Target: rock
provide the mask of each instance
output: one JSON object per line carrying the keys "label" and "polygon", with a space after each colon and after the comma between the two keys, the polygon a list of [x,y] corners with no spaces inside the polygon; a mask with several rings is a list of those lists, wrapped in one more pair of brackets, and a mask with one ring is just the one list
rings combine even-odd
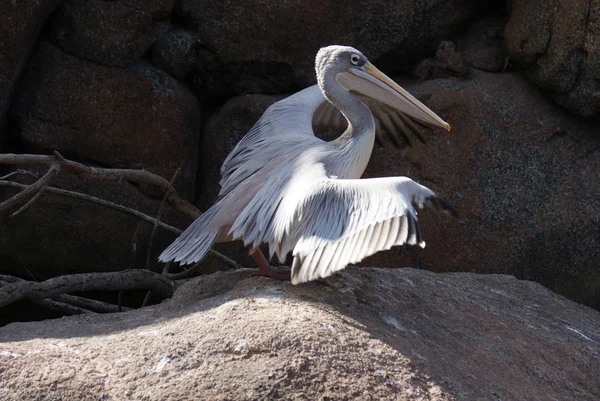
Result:
{"label": "rock", "polygon": [[275,76],[258,85],[257,90],[263,92],[279,92],[293,90],[295,85],[305,85],[315,82],[314,65],[314,56],[320,47],[332,44],[349,44],[361,50],[373,61],[379,60],[385,65],[393,65],[396,69],[408,66],[433,49],[441,37],[447,37],[459,30],[463,24],[471,19],[483,5],[479,2],[472,0],[445,1],[441,0],[385,2],[367,0],[338,2],[330,1],[311,1],[302,5],[309,13],[298,15],[298,3],[255,0],[230,4],[212,0],[183,0],[178,3],[177,11],[198,33],[199,42],[203,44],[206,54],[199,56],[195,71],[197,84],[202,89],[210,94],[224,97],[242,91],[251,92],[254,88],[247,82],[248,78],[256,79],[270,74]]}
{"label": "rock", "polygon": [[467,34],[459,38],[454,39],[457,45],[457,49],[464,57],[465,63],[469,66],[478,69],[491,72],[500,72],[504,70],[507,56],[504,47],[504,29],[506,22],[504,18],[492,17],[475,22]]}
{"label": "rock", "polygon": [[[549,102],[531,84],[514,74],[494,74],[473,70],[468,79],[441,79],[419,83],[403,82],[405,87],[452,125],[452,133],[434,131],[424,132],[428,145],[416,143],[414,148],[399,150],[390,145],[375,146],[365,177],[408,176],[435,190],[454,204],[469,224],[464,224],[427,210],[421,213],[421,231],[428,246],[424,249],[401,247],[378,253],[361,264],[381,267],[414,264],[438,271],[467,271],[516,274],[521,278],[535,280],[572,299],[600,309],[600,277],[597,267],[600,263],[600,218],[596,212],[600,207],[598,140],[591,139],[599,129],[598,125],[573,120],[565,111]],[[201,207],[206,209],[217,197],[220,165],[230,150],[277,97],[243,96],[228,103],[209,122],[204,143],[215,144],[203,155],[205,180]],[[235,244],[225,252],[237,258],[245,250]]]}
{"label": "rock", "polygon": [[554,100],[573,112],[584,117],[600,117],[600,0],[585,1],[581,0],[574,1],[560,0],[541,2],[530,0],[511,1],[511,15],[505,30],[506,45],[511,61],[522,67],[530,80],[550,94]]}
{"label": "rock", "polygon": [[196,60],[196,39],[192,34],[180,29],[174,29],[163,34],[154,45],[152,49],[152,61],[154,65],[178,79],[183,79],[192,69]]}
{"label": "rock", "polygon": [[130,66],[137,62],[150,48],[155,39],[153,28],[153,19],[168,17],[176,0],[154,0],[149,2],[144,0],[111,1],[99,0],[67,0],[59,9],[53,21],[52,31],[54,40],[59,44],[62,49],[81,58],[109,65]]}
{"label": "rock", "polygon": [[[428,145],[416,143],[414,148],[401,152],[390,146],[375,148],[365,177],[406,175],[433,189],[453,203],[467,222],[463,225],[456,221],[428,211],[420,213],[421,230],[428,247],[416,250],[424,267],[438,271],[466,271],[515,274],[520,278],[536,280],[553,290],[574,300],[600,309],[600,274],[597,268],[600,263],[600,215],[600,194],[598,124],[581,122],[547,100],[538,90],[516,74],[494,74],[472,69],[469,80],[439,79],[416,84],[404,83],[406,88],[452,125],[452,133],[437,131],[424,133]],[[389,252],[377,254],[362,263],[381,266],[405,265],[410,262],[408,248],[394,248]]]}
{"label": "rock", "polygon": [[456,46],[453,42],[447,41],[441,41],[437,51],[435,59],[427,58],[420,62],[413,73],[419,80],[424,80],[451,76],[464,77],[469,73],[463,55],[456,51]]}
{"label": "rock", "polygon": [[2,369],[1,397],[6,400],[51,398],[55,400],[96,399],[196,400],[200,398],[217,400],[282,399],[307,400],[365,400],[376,399],[403,400],[567,400],[590,401],[600,398],[600,313],[554,294],[537,284],[502,275],[440,274],[410,269],[350,268],[326,280],[298,286],[262,278],[247,278],[248,271],[233,271],[197,278],[179,288],[173,298],[155,306],[120,314],[104,315],[83,315],[39,322],[16,323],[0,328]]}
{"label": "rock", "polygon": [[146,169],[169,179],[180,166],[183,170],[175,185],[184,197],[192,197],[194,193],[198,159],[198,146],[200,126],[200,109],[197,100],[187,87],[165,73],[147,64],[141,64],[128,68],[109,67],[81,60],[60,51],[47,43],[43,43],[14,102],[13,114],[20,128],[19,136],[29,151],[42,152],[60,151],[65,157],[97,163],[107,167]]}
{"label": "rock", "polygon": [[4,128],[7,112],[14,88],[25,67],[31,51],[45,22],[56,7],[60,4],[62,0],[53,0],[41,2],[37,0],[22,0],[18,1],[1,1],[0,6],[0,144],[5,141]]}
{"label": "rock", "polygon": [[209,49],[200,46],[197,55],[197,60],[192,75],[191,86],[195,93],[207,103],[218,104],[233,96],[242,93],[275,93],[288,90],[294,86],[294,76],[292,67],[286,63],[255,61],[240,61],[228,63],[221,61],[215,53]]}

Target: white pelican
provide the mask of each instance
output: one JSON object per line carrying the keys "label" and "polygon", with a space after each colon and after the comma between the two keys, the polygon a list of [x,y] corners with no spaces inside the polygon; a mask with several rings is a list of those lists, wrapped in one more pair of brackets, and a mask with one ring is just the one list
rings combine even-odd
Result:
{"label": "white pelican", "polygon": [[[159,257],[162,262],[173,261],[186,264],[199,262],[214,243],[242,239],[259,267],[258,275],[290,279],[290,272],[271,269],[267,260],[258,247],[263,243],[268,243],[271,259],[275,253],[282,264],[291,250],[294,257],[291,272],[291,283],[296,284],[328,276],[379,251],[403,244],[423,246],[413,204],[422,208],[424,204],[454,216],[454,209],[429,189],[406,177],[360,179],[370,158],[376,134],[376,124],[372,113],[365,103],[374,104],[373,99],[420,121],[449,130],[451,126],[371,64],[363,54],[352,47],[329,46],[319,50],[316,57],[316,71],[318,83],[270,106],[258,121],[226,158],[221,168],[220,198],[200,217],[189,226]],[[348,127],[340,137],[330,143],[315,137],[312,126],[314,114],[328,115],[320,107],[323,103],[335,106],[347,120]]]}

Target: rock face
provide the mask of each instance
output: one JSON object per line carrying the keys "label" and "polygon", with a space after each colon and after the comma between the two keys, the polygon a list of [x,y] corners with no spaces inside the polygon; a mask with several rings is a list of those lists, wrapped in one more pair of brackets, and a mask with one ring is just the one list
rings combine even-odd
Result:
{"label": "rock face", "polygon": [[29,149],[39,152],[51,152],[56,149],[66,156],[72,156],[81,161],[89,161],[116,168],[144,168],[169,179],[179,166],[183,169],[177,186],[185,196],[193,197],[197,170],[201,115],[199,104],[187,87],[163,72],[147,64],[140,64],[126,69],[99,65],[95,63],[83,61],[67,54],[46,43],[42,43],[39,53],[24,81],[24,85],[15,100],[13,112],[20,128],[19,136]]}
{"label": "rock face", "polygon": [[41,2],[36,0],[27,0],[23,1],[3,1],[0,5],[0,141],[5,141],[4,129],[6,114],[14,88],[25,67],[31,51],[46,20],[55,8],[60,4],[62,0],[54,0]]}
{"label": "rock face", "polygon": [[67,0],[59,9],[53,21],[53,38],[64,50],[81,58],[109,65],[129,66],[137,62],[148,51],[155,39],[153,20],[168,17],[176,0],[134,0],[116,1],[94,0]]}
{"label": "rock face", "polygon": [[575,113],[585,117],[600,117],[600,1],[596,0],[557,0],[547,1],[525,0],[516,0],[512,2],[510,18],[505,30],[506,44],[511,60],[524,68],[526,74],[534,83],[550,93],[557,102]]}
{"label": "rock face", "polygon": [[[265,80],[265,75],[274,75],[273,79],[262,83],[262,91],[290,90],[294,84],[305,85],[315,82],[313,58],[305,55],[314,55],[321,46],[332,44],[350,44],[360,49],[372,60],[382,59],[384,66],[388,61],[398,69],[415,61],[426,52],[434,49],[440,38],[447,37],[457,30],[474,15],[481,6],[480,2],[469,0],[448,1],[442,0],[384,2],[367,0],[355,1],[342,1],[276,2],[261,0],[227,3],[210,0],[182,0],[178,6],[178,13],[197,29],[199,42],[204,45],[208,54],[198,58],[196,70],[198,84],[211,93],[223,96],[242,91],[251,92],[255,88],[249,79]],[[299,14],[300,9],[308,12]]]}
{"label": "rock face", "polygon": [[[179,166],[182,170],[175,185],[184,197],[193,200],[197,175],[201,114],[199,104],[188,88],[165,73],[147,64],[139,64],[128,68],[110,67],[78,59],[44,42],[25,76],[12,108],[23,146],[31,152],[51,153],[55,149],[67,157],[105,167],[146,169],[170,179]],[[152,227],[138,219],[104,207],[58,196],[43,196],[35,205],[17,218],[4,220],[0,228],[0,254],[5,262],[1,268],[3,273],[39,279],[75,272],[122,270],[134,265],[141,267],[146,265],[146,251]],[[79,191],[127,206],[153,216],[157,215],[162,194],[146,191],[148,197],[128,183],[81,181],[66,174],[52,184],[65,189]],[[155,266],[157,254],[174,238],[159,230],[150,260],[150,266]],[[167,211],[164,219],[182,228],[191,222]]]}
{"label": "rock face", "polygon": [[[519,278],[533,279],[570,298],[594,307],[600,308],[600,219],[596,211],[600,209],[600,162],[597,139],[598,125],[579,121],[549,101],[534,87],[516,74],[494,74],[473,70],[469,79],[440,79],[404,86],[452,125],[452,132],[426,132],[427,145],[418,144],[412,149],[401,153],[391,147],[376,147],[365,177],[406,175],[431,188],[453,202],[466,221],[464,225],[440,215],[425,211],[420,216],[421,229],[428,247],[417,251],[425,268],[516,274]],[[365,263],[381,265],[404,265],[411,260],[401,256],[405,248],[395,248],[391,252],[377,254]]]}
{"label": "rock face", "polygon": [[154,64],[174,77],[182,80],[192,69],[196,60],[196,38],[191,34],[181,29],[174,29],[162,34],[152,48],[152,60]]}
{"label": "rock face", "polygon": [[282,399],[307,400],[368,400],[373,399],[406,400],[597,400],[600,396],[600,313],[557,296],[540,285],[501,275],[441,274],[409,269],[351,268],[326,280],[299,286],[262,278],[247,278],[248,271],[227,272],[195,279],[181,287],[172,299],[151,308],[114,315],[87,315],[33,323],[14,323],[0,329],[2,370],[0,394],[3,400],[50,398],[57,400],[87,399],[214,400]]}
{"label": "rock face", "polygon": [[467,65],[477,69],[492,72],[499,72],[503,71],[506,65],[506,52],[504,48],[504,30],[506,23],[505,18],[488,18],[475,22],[467,34],[461,37],[456,40],[458,51],[463,54]]}

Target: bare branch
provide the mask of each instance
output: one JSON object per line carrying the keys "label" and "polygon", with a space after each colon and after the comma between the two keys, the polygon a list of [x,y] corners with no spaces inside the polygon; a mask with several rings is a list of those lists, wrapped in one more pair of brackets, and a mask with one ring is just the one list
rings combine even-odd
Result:
{"label": "bare branch", "polygon": [[[120,312],[119,306],[112,304],[100,301],[77,296],[65,294],[62,294],[52,298],[52,300],[87,310],[91,312],[106,313],[111,313]],[[28,282],[28,281],[15,276],[5,275],[0,275],[0,286],[10,283],[21,282]],[[43,306],[54,310],[56,305],[43,305],[43,302],[48,300],[38,300],[35,302]],[[131,310],[131,308],[123,307],[122,311]]]}
{"label": "bare branch", "polygon": [[[148,269],[150,268],[151,250],[154,239],[162,214],[167,198],[169,192],[165,192],[165,194],[160,204],[155,221],[149,240],[147,248],[146,263],[146,268]],[[172,186],[179,174],[180,174],[181,170],[182,169],[178,168],[173,175],[169,184]]]}
{"label": "bare branch", "polygon": [[20,169],[16,169],[18,170],[13,171],[8,174],[4,176],[0,177],[0,180],[4,180],[12,177],[18,175],[27,175],[34,178],[39,179],[39,175],[29,171]]}
{"label": "bare branch", "polygon": [[[71,191],[49,186],[46,188],[45,192],[74,198],[83,200],[94,203],[126,213],[153,224],[155,224],[156,219],[150,216],[131,208],[102,199],[94,196]],[[22,189],[27,187],[26,185],[10,181],[0,180],[0,186],[17,188]],[[180,234],[182,231],[174,227],[158,221],[158,225],[163,228],[176,234]]]}
{"label": "bare branch", "polygon": [[163,298],[170,298],[174,291],[175,285],[172,281],[161,275],[147,270],[132,269],[127,271],[103,273],[92,273],[76,274],[56,277],[42,282],[16,282],[0,287],[0,307],[7,305],[20,299],[26,298],[35,300],[54,297],[64,293],[100,290],[106,291],[119,290],[149,289]]}
{"label": "bare branch", "polygon": [[60,165],[55,162],[50,165],[48,172],[33,184],[27,186],[20,192],[0,204],[0,213],[4,212],[7,209],[18,204],[31,197],[31,200],[22,208],[15,213],[18,213],[25,208],[32,204],[39,196],[39,192],[42,191],[61,169]]}
{"label": "bare branch", "polygon": [[53,300],[55,299],[40,299],[38,300],[33,300],[34,303],[48,310],[54,311],[59,313],[63,315],[74,315],[88,313],[96,313],[96,312],[83,308],[66,303]]}
{"label": "bare branch", "polygon": [[218,260],[230,266],[235,269],[239,269],[243,268],[243,266],[235,261],[224,255],[218,252],[211,249],[210,251],[209,249],[209,254],[216,258]]}
{"label": "bare branch", "polygon": [[[156,224],[160,227],[176,234],[181,234],[182,230],[162,222],[150,216],[128,207],[118,204],[93,196],[72,191],[51,187],[47,187],[45,191],[49,193],[76,198],[104,206],[126,213],[153,224]],[[210,249],[209,253],[217,259],[235,269],[239,269],[243,267],[240,264],[217,251]],[[26,185],[9,181],[0,180],[0,186],[19,188],[21,189],[27,187]]]}
{"label": "bare branch", "polygon": [[175,189],[167,180],[160,176],[144,170],[128,169],[120,169],[102,168],[87,166],[83,164],[65,159],[56,151],[54,155],[14,154],[0,154],[0,164],[12,164],[16,165],[29,164],[44,164],[50,166],[58,162],[63,171],[67,171],[82,178],[86,178],[107,181],[115,181],[126,180],[138,183],[156,186],[167,192],[167,202],[177,210],[193,219],[195,219],[201,215],[200,211],[190,203],[180,197]]}

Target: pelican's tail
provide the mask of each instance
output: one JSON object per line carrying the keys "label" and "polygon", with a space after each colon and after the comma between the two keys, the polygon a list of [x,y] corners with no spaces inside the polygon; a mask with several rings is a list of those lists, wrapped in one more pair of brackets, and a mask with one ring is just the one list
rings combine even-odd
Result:
{"label": "pelican's tail", "polygon": [[221,232],[221,229],[212,227],[212,223],[220,208],[218,204],[214,205],[193,222],[173,243],[163,251],[159,257],[160,262],[167,262],[174,261],[184,265],[198,262],[205,256]]}

